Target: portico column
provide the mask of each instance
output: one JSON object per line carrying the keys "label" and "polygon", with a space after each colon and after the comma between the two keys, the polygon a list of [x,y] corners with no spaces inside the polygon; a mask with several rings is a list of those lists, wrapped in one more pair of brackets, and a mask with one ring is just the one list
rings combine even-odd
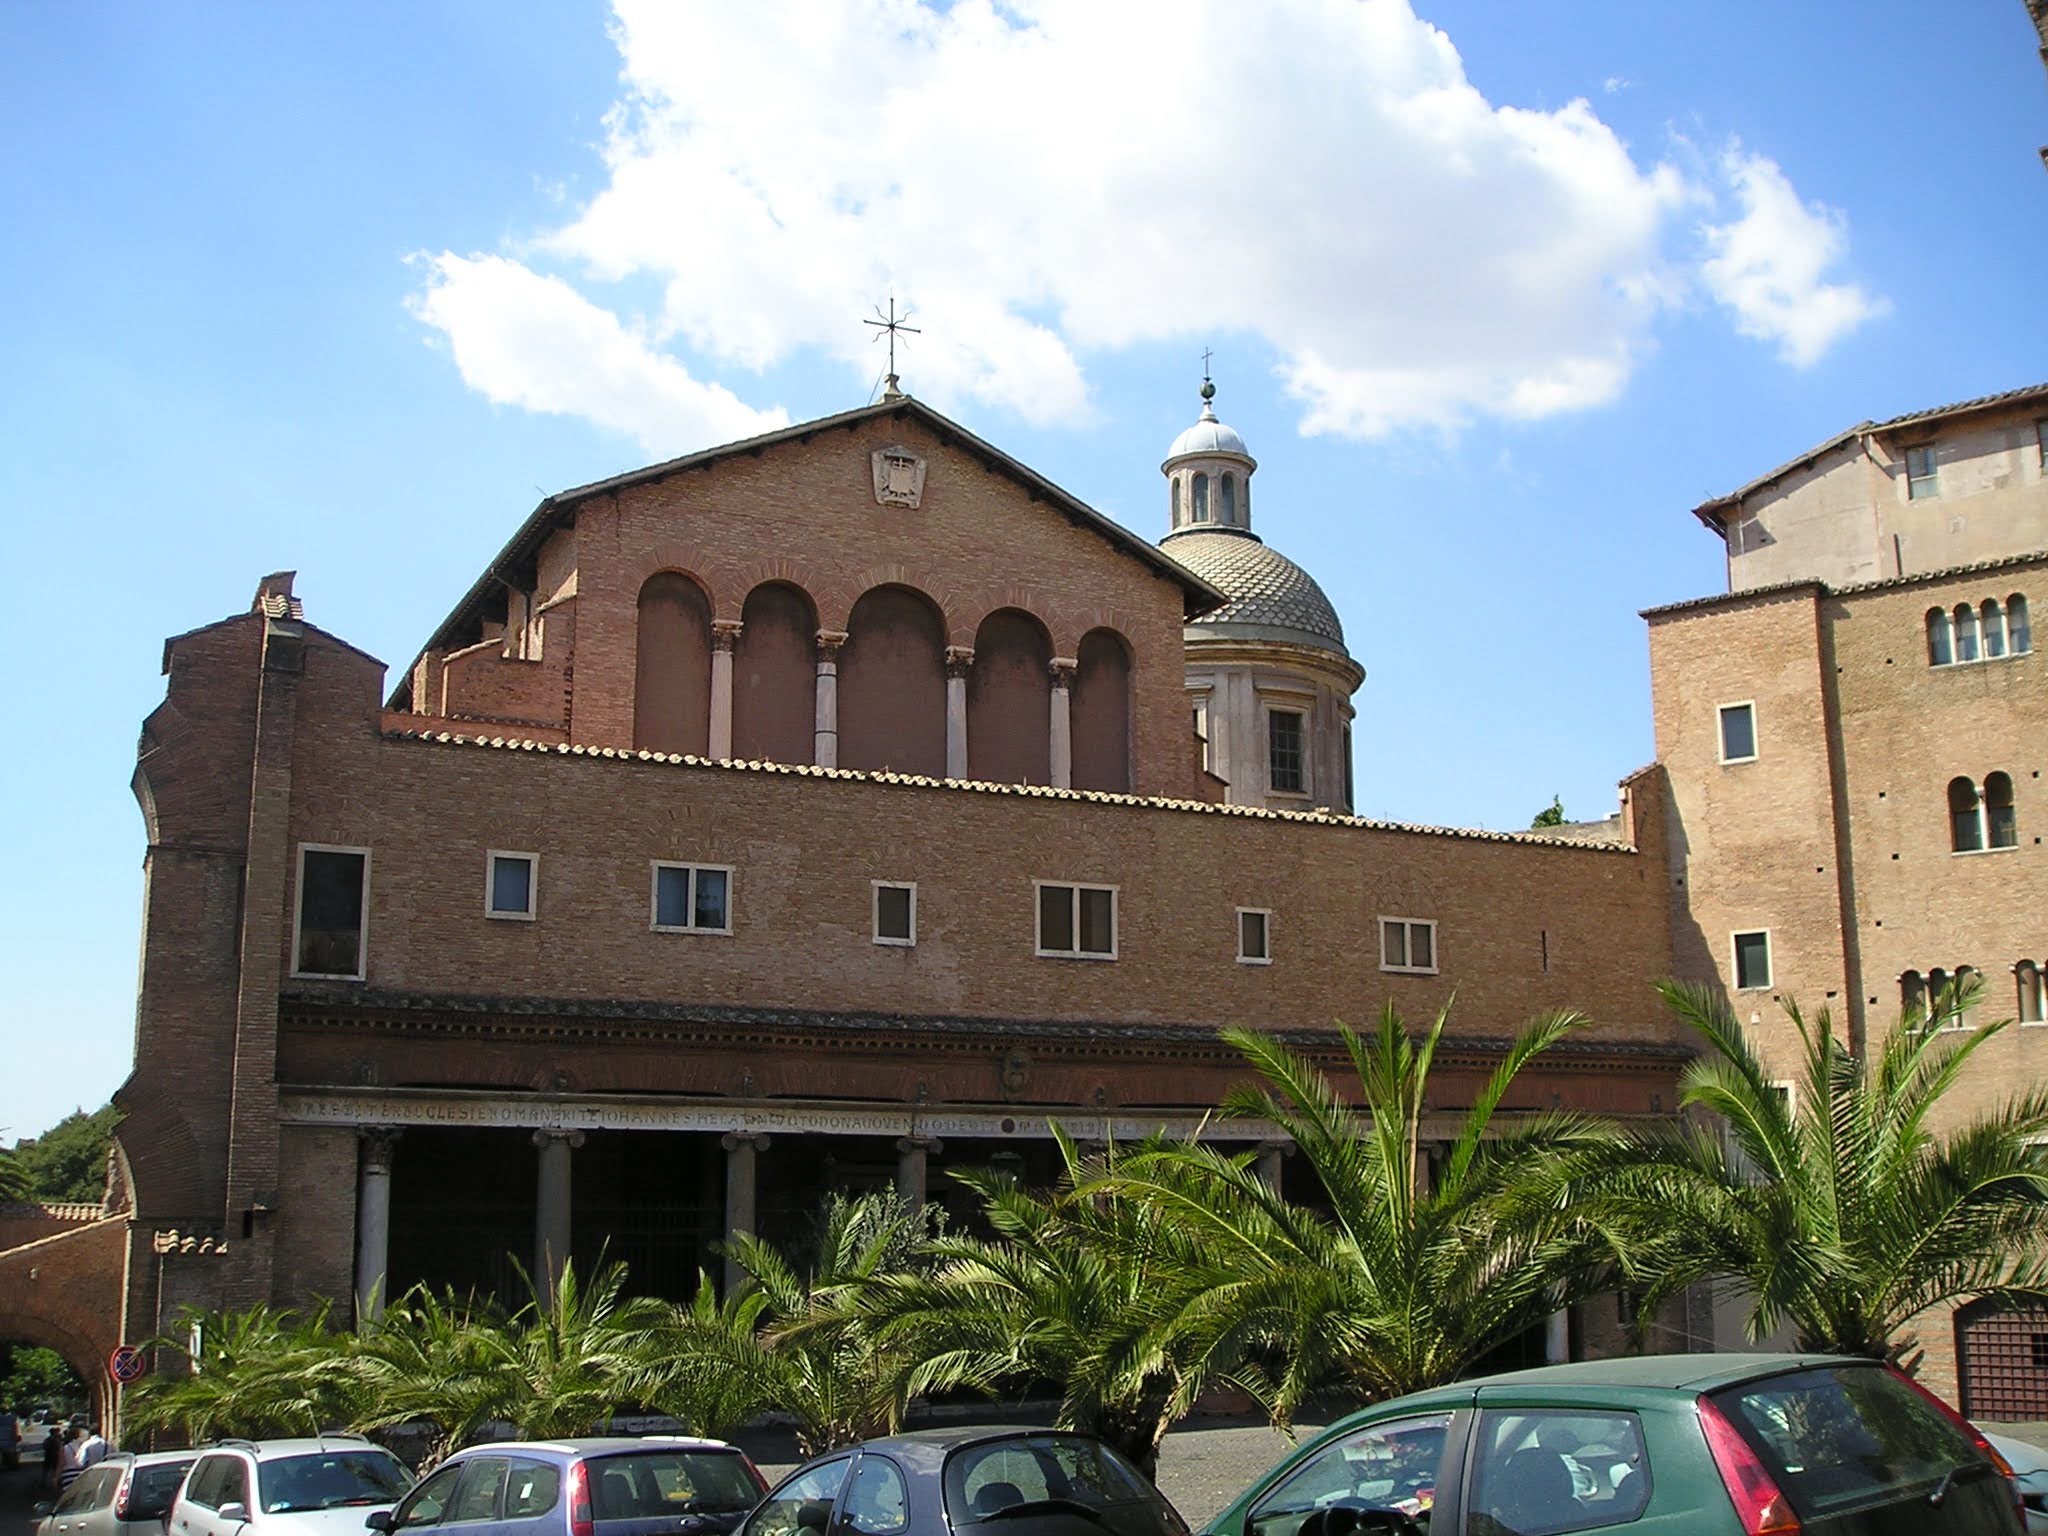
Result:
{"label": "portico column", "polygon": [[714,760],[728,760],[732,755],[733,727],[733,680],[735,647],[743,626],[738,620],[714,620],[712,624],[711,687],[708,754]]}
{"label": "portico column", "polygon": [[569,1257],[571,1237],[571,1159],[573,1150],[584,1143],[583,1132],[564,1130],[536,1130],[531,1138],[539,1151],[533,1276],[543,1304],[552,1305],[562,1270]]}
{"label": "portico column", "polygon": [[367,1126],[358,1128],[360,1150],[357,1213],[356,1296],[355,1318],[358,1328],[381,1317],[386,1302],[392,1166],[395,1144],[403,1130],[394,1126]]}
{"label": "portico column", "polygon": [[1266,1140],[1257,1144],[1255,1168],[1257,1177],[1276,1194],[1282,1192],[1283,1158],[1292,1148],[1292,1142],[1281,1140]]}
{"label": "portico column", "polygon": [[898,1154],[896,1189],[899,1195],[912,1206],[922,1206],[928,1197],[928,1155],[943,1150],[943,1141],[934,1137],[910,1136],[897,1139],[895,1144]]}
{"label": "portico column", "polygon": [[1072,684],[1078,663],[1075,659],[1054,657],[1050,665],[1052,687],[1050,705],[1050,750],[1052,783],[1056,787],[1072,787],[1072,738],[1070,697]]}
{"label": "portico column", "polygon": [[972,647],[948,647],[945,654],[946,680],[946,777],[957,780],[966,778],[968,773],[967,698],[967,681],[975,658]]}
{"label": "portico column", "polygon": [[1570,1359],[1569,1328],[1569,1316],[1568,1309],[1561,1308],[1549,1314],[1546,1321],[1544,1358],[1546,1364],[1557,1364],[1568,1363]]}
{"label": "portico column", "polygon": [[846,632],[819,630],[816,637],[816,704],[814,742],[814,761],[817,766],[834,767],[838,766],[838,730],[837,677],[839,652],[848,637]]}
{"label": "portico column", "polygon": [[758,1133],[735,1132],[722,1136],[722,1145],[727,1155],[724,1236],[728,1251],[724,1259],[724,1286],[729,1295],[744,1279],[745,1273],[729,1249],[736,1236],[753,1233],[756,1224],[757,1194],[757,1154],[769,1145],[769,1137]]}

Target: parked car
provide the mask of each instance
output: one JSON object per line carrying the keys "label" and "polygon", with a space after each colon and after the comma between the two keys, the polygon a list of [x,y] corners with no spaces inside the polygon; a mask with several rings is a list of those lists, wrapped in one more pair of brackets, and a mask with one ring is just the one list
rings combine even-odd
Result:
{"label": "parked car", "polygon": [[183,1479],[196,1460],[196,1451],[133,1454],[114,1451],[79,1476],[55,1502],[37,1502],[35,1536],[162,1536],[164,1522]]}
{"label": "parked car", "polygon": [[395,1456],[358,1435],[331,1434],[311,1438],[258,1441],[226,1440],[200,1450],[173,1503],[168,1520],[168,1536],[360,1536],[367,1511],[390,1508],[412,1486],[413,1476]]}
{"label": "parked car", "polygon": [[1206,1528],[1205,1536],[1543,1536],[1624,1526],[1631,1536],[2021,1536],[2024,1528],[2011,1470],[1979,1432],[1941,1401],[1896,1371],[1867,1359],[1759,1354],[1651,1356],[1549,1367],[1472,1380],[1378,1404],[1340,1421],[1275,1465]]}
{"label": "parked car", "polygon": [[1092,1436],[1017,1427],[966,1427],[915,1432],[876,1440],[814,1459],[788,1476],[764,1499],[738,1531],[744,1536],[939,1536],[985,1529],[988,1536],[1187,1536],[1188,1527],[1168,1501],[1124,1459]]}
{"label": "parked car", "polygon": [[414,1531],[446,1524],[467,1536],[725,1536],[752,1509],[768,1485],[749,1457],[726,1442],[682,1436],[612,1437],[489,1443],[469,1447],[450,1456],[389,1512],[372,1512],[364,1523],[378,1532]]}
{"label": "parked car", "polygon": [[2025,1513],[2026,1529],[2030,1536],[2048,1536],[2048,1452],[2030,1442],[1992,1431],[1984,1431],[1985,1437],[2011,1467]]}

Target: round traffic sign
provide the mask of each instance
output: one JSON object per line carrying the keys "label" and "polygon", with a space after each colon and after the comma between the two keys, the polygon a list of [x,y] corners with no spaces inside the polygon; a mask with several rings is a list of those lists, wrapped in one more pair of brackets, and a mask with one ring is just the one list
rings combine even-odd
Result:
{"label": "round traffic sign", "polygon": [[141,1350],[131,1345],[121,1345],[111,1352],[108,1362],[109,1373],[116,1382],[126,1384],[136,1380],[147,1371],[147,1361]]}

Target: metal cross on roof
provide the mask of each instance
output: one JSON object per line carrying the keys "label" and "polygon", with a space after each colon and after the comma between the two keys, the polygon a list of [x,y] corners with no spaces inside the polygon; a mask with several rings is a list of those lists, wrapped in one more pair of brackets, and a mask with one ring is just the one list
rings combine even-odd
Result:
{"label": "metal cross on roof", "polygon": [[906,322],[914,312],[907,307],[901,317],[897,316],[893,291],[889,299],[889,306],[886,316],[880,307],[876,307],[877,318],[861,322],[877,329],[876,340],[886,333],[888,337],[889,359],[885,383],[885,395],[892,396],[899,394],[895,352],[897,333],[921,334],[921,328],[909,326]]}

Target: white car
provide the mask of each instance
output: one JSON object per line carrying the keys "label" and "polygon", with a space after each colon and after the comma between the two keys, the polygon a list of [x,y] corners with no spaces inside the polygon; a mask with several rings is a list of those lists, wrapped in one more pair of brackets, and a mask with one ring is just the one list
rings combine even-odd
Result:
{"label": "white car", "polygon": [[2048,1453],[2031,1442],[1984,1430],[1985,1437],[2012,1468],[2024,1508],[2029,1536],[2048,1536]]}
{"label": "white car", "polygon": [[256,1441],[226,1440],[202,1450],[173,1502],[167,1522],[169,1536],[361,1536],[369,1513],[390,1508],[413,1485],[413,1476],[395,1456],[358,1435],[332,1434],[311,1438]]}

